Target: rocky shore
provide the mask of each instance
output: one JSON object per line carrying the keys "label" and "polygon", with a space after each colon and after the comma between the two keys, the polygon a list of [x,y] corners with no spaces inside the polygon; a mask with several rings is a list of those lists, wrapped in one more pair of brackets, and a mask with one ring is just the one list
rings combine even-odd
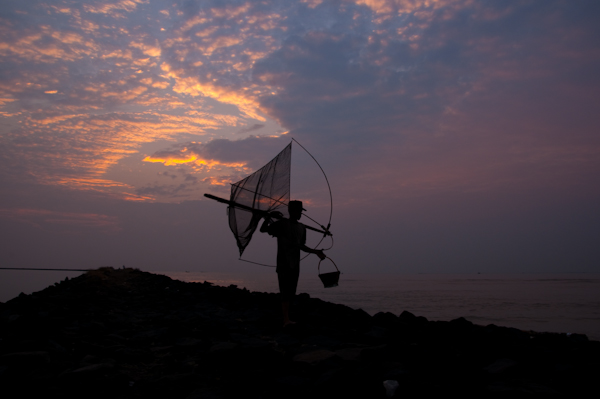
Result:
{"label": "rocky shore", "polygon": [[280,324],[280,306],[277,294],[252,292],[232,286],[221,287],[206,283],[185,283],[162,276],[131,269],[102,268],[62,282],[31,295],[23,295],[0,305],[0,378],[2,398],[219,398],[223,397],[306,398],[354,398],[417,397],[455,394],[471,397],[598,397],[600,390],[595,380],[600,373],[600,342],[589,341],[586,336],[529,332],[494,325],[478,326],[462,318],[446,322],[430,321],[406,312],[399,315],[381,313],[371,316],[365,312],[311,298],[306,294],[298,295],[293,315],[299,324],[283,329]]}

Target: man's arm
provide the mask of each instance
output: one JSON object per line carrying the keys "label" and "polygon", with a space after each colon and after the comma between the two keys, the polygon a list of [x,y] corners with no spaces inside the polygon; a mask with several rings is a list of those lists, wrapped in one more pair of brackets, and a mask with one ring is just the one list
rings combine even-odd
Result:
{"label": "man's arm", "polygon": [[264,233],[268,231],[269,225],[270,225],[272,221],[270,218],[271,217],[266,216],[260,228],[260,232]]}
{"label": "man's arm", "polygon": [[[276,211],[274,211],[263,216],[265,220],[261,226],[260,232],[264,233],[267,232],[273,236],[279,235],[277,234],[278,228],[276,223],[283,219],[283,213]],[[273,219],[279,219],[274,222]]]}
{"label": "man's arm", "polygon": [[326,257],[322,250],[319,250],[310,248],[303,244],[300,248],[305,252],[310,253],[316,254],[321,260],[325,259]]}

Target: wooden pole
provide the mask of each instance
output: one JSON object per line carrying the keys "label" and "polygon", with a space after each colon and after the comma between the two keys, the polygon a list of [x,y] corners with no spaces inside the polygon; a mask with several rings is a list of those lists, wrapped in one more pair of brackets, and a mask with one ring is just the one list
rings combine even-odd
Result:
{"label": "wooden pole", "polygon": [[[246,205],[240,204],[233,201],[228,200],[209,194],[204,194],[204,196],[210,199],[241,209],[251,212],[266,215],[270,214],[267,211],[259,210],[253,208]],[[307,229],[326,235],[332,236],[332,232],[317,229],[303,224]]]}

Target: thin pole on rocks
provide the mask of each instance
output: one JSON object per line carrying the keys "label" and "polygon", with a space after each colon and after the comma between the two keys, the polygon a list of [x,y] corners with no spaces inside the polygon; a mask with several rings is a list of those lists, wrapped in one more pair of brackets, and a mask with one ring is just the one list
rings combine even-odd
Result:
{"label": "thin pole on rocks", "polygon": [[0,267],[0,270],[23,270],[44,271],[87,271],[96,270],[94,269],[70,269],[50,268],[14,268]]}

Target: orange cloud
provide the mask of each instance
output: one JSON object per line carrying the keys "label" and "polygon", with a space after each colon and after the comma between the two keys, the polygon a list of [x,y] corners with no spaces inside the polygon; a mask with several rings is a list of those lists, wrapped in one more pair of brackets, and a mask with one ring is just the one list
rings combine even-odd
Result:
{"label": "orange cloud", "polygon": [[220,167],[243,169],[246,165],[246,163],[236,162],[238,163],[230,163],[222,162],[212,159],[203,159],[187,150],[189,149],[185,148],[177,152],[160,152],[152,156],[148,156],[143,159],[144,162],[162,163],[166,166],[170,166],[188,163],[203,168],[207,168],[208,170]]}
{"label": "orange cloud", "polygon": [[212,186],[227,186],[234,181],[229,178],[229,177],[210,176],[203,179],[202,178],[202,182],[207,183]]}
{"label": "orange cloud", "polygon": [[123,50],[119,49],[111,52],[110,53],[101,55],[101,58],[105,59],[108,58],[122,58],[130,60],[134,59],[131,50]]}
{"label": "orange cloud", "polygon": [[232,6],[221,8],[215,8],[211,9],[212,14],[216,17],[225,17],[229,19],[232,19],[240,15],[247,13],[250,7],[250,3],[247,3],[237,7]]}
{"label": "orange cloud", "polygon": [[129,46],[140,49],[143,53],[149,56],[154,57],[160,57],[162,52],[161,48],[158,44],[158,42],[155,43],[155,45],[148,45],[143,43],[131,42]]}
{"label": "orange cloud", "polygon": [[152,83],[152,87],[156,88],[165,89],[168,87],[169,87],[170,83],[165,81],[161,81],[163,82],[156,82]]}
{"label": "orange cloud", "polygon": [[83,7],[86,12],[102,14],[111,14],[116,17],[120,17],[120,14],[114,14],[117,10],[121,11],[131,12],[135,10],[138,4],[143,4],[149,2],[146,0],[121,0],[114,3],[103,4],[97,5],[84,4]]}
{"label": "orange cloud", "polygon": [[[27,128],[29,140],[12,147],[11,151],[15,159],[26,160],[30,176],[34,176],[40,183],[64,186],[73,189],[98,191],[112,193],[120,198],[139,201],[153,200],[153,197],[128,194],[122,191],[131,191],[134,185],[103,178],[104,174],[122,159],[138,152],[141,144],[153,142],[157,140],[171,140],[179,134],[192,132],[196,135],[202,135],[208,130],[229,126],[236,126],[239,122],[239,118],[229,115],[217,115],[192,109],[184,115],[175,115],[157,112],[127,113],[116,113],[104,115],[96,115],[81,113],[58,115],[37,119],[30,115],[25,115],[22,119],[23,126]],[[187,154],[179,160],[174,157],[162,160],[147,158],[145,162],[160,162],[166,165],[187,164],[196,170],[224,167],[237,167],[237,164],[221,165],[209,160],[200,159],[194,154]],[[174,101],[167,96],[153,106],[163,106],[162,100],[168,105]],[[49,150],[40,152],[35,150],[43,147]],[[180,104],[189,108],[191,104]]]}
{"label": "orange cloud", "polygon": [[212,26],[214,27],[207,28],[203,30],[196,33],[195,35],[198,37],[207,37],[211,35],[218,30],[218,26]]}
{"label": "orange cloud", "polygon": [[131,188],[131,186],[127,184],[110,180],[95,178],[60,178],[56,180],[57,184],[80,188],[81,189],[95,189],[99,188],[122,187],[126,187]]}
{"label": "orange cloud", "polygon": [[180,164],[193,162],[197,160],[197,157],[194,155],[186,155],[185,153],[186,149],[181,151],[181,155],[177,154],[172,154],[168,156],[160,157],[156,157],[148,156],[143,159],[144,162],[162,163],[166,166],[168,166]]}
{"label": "orange cloud", "polygon": [[64,32],[54,29],[48,25],[43,25],[39,27],[39,32],[16,36],[11,37],[7,34],[5,41],[0,43],[0,55],[8,57],[15,55],[29,61],[54,63],[59,60],[68,61],[75,61],[95,54],[99,50],[100,46],[91,39],[85,39],[82,35],[72,32]]}
{"label": "orange cloud", "polygon": [[413,13],[419,11],[430,9],[435,9],[443,7],[453,3],[464,5],[468,5],[471,1],[443,0],[364,0],[355,0],[355,3],[359,5],[364,5],[370,8],[375,12],[379,14],[388,14],[397,12],[399,14]]}
{"label": "orange cloud", "polygon": [[179,29],[183,32],[185,32],[189,30],[195,26],[198,25],[207,23],[209,21],[205,16],[202,12],[197,15],[187,20],[185,24]]}
{"label": "orange cloud", "polygon": [[122,197],[124,200],[131,201],[141,201],[139,202],[146,201],[154,201],[155,199],[154,197],[146,196],[139,195],[130,193],[122,193]]}
{"label": "orange cloud", "polygon": [[393,9],[393,2],[388,0],[356,0],[356,4],[361,5],[365,5],[370,8],[377,13],[390,13]]}
{"label": "orange cloud", "polygon": [[199,46],[199,49],[207,55],[211,55],[215,50],[222,48],[229,47],[233,46],[242,42],[242,39],[238,37],[233,36],[225,37],[220,37],[215,39],[211,41],[205,40],[210,43],[205,46]]}
{"label": "orange cloud", "polygon": [[121,92],[105,92],[100,95],[103,97],[117,97],[122,100],[128,101],[132,100],[136,98],[149,89],[143,86],[138,86],[138,87],[128,90]]}
{"label": "orange cloud", "polygon": [[199,166],[205,166],[209,168],[207,169],[211,169],[220,166],[239,169],[244,169],[246,165],[246,163],[225,163],[214,160],[201,159],[196,159],[195,164]]}
{"label": "orange cloud", "polygon": [[5,105],[13,102],[17,100],[16,99],[10,98],[0,98],[0,107],[6,106]]}
{"label": "orange cloud", "polygon": [[[235,134],[233,127],[248,126],[249,120],[266,121],[259,108],[258,96],[274,92],[274,88],[249,83],[244,76],[254,63],[280,46],[279,41],[265,31],[279,27],[288,18],[275,13],[252,13],[253,2],[202,10],[189,19],[174,4],[161,10],[150,7],[148,0],[112,0],[108,2],[87,2],[80,6],[62,5],[42,7],[43,25],[36,24],[19,30],[17,25],[0,27],[0,55],[19,65],[33,65],[0,82],[0,117],[13,117],[19,128],[0,139],[11,145],[11,159],[43,184],[58,185],[80,190],[94,190],[122,195],[131,200],[153,200],[135,193],[136,177],[122,183],[113,170],[131,161],[142,145],[160,140],[177,140],[179,135],[211,135],[221,129],[224,134]],[[141,157],[135,160],[171,166],[181,166],[204,177],[208,171],[219,174],[222,169],[245,170],[245,163],[222,163],[186,152],[182,157]],[[162,22],[169,20],[169,29],[158,37],[129,23],[125,16],[133,12],[147,13],[148,20],[160,27]],[[233,35],[228,27],[215,24],[213,18],[226,19],[228,24],[239,24],[242,28]],[[11,97],[26,98],[15,94],[25,93],[36,101],[36,107],[27,107]],[[70,73],[74,70],[83,70],[85,78],[77,79]],[[244,46],[249,41],[260,41],[260,46]],[[156,168],[146,164],[145,173]],[[160,60],[169,51],[169,61]],[[237,111],[220,104],[236,106]]]}
{"label": "orange cloud", "polygon": [[84,38],[80,35],[72,32],[67,32],[55,31],[50,33],[50,36],[62,43],[67,44],[71,44],[76,43],[80,44],[85,42]]}
{"label": "orange cloud", "polygon": [[240,92],[233,90],[207,82],[201,82],[197,77],[180,77],[175,71],[169,71],[169,76],[176,78],[176,83],[173,88],[173,92],[187,94],[193,96],[204,96],[212,98],[224,103],[234,105],[247,117],[261,121],[267,120],[258,113],[259,104],[257,100]]}
{"label": "orange cloud", "polygon": [[323,2],[323,0],[301,0],[302,3],[306,3],[307,4],[309,8],[315,8]]}

